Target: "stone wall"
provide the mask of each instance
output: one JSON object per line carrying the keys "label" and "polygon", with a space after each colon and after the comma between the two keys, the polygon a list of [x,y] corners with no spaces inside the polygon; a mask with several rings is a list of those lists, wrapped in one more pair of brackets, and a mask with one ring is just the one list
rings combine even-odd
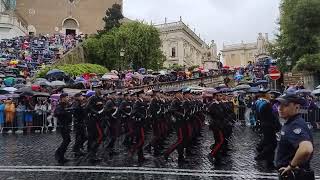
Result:
{"label": "stone wall", "polygon": [[105,15],[106,10],[111,7],[114,3],[123,4],[122,0],[18,0],[17,2],[16,11],[25,19],[36,34],[42,34],[65,33],[64,21],[68,19],[76,21],[76,27],[69,28],[76,30],[77,33],[92,34],[103,28],[104,24],[102,19]]}
{"label": "stone wall", "polygon": [[79,45],[64,55],[61,59],[57,60],[54,64],[56,65],[73,64],[86,63],[87,61],[85,59],[84,54],[84,50],[82,44]]}

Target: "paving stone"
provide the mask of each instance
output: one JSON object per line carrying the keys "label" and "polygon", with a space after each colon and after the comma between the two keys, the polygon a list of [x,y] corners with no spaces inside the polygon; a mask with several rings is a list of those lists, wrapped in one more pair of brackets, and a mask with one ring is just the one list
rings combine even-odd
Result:
{"label": "paving stone", "polygon": [[[10,172],[0,170],[0,179],[3,180],[43,179],[48,180],[67,179],[69,180],[94,179],[181,179],[193,180],[212,179],[264,179],[264,177],[269,175],[274,177],[275,171],[266,169],[264,165],[255,161],[254,158],[256,154],[255,147],[260,136],[248,128],[238,126],[234,128],[234,134],[230,141],[230,146],[231,150],[219,166],[211,164],[206,157],[209,152],[209,148],[213,141],[212,134],[206,127],[202,132],[202,136],[199,140],[200,144],[193,150],[194,156],[187,157],[188,163],[182,165],[178,165],[176,151],[172,154],[169,161],[166,163],[162,157],[155,157],[145,152],[145,156],[149,160],[142,165],[138,165],[136,155],[132,160],[127,157],[126,149],[121,144],[123,138],[119,138],[116,145],[116,150],[120,154],[110,157],[108,152],[101,146],[98,155],[104,159],[101,163],[96,165],[98,167],[125,167],[148,168],[156,168],[154,173],[145,172],[142,168],[133,173],[110,173],[109,171],[99,172],[52,172],[48,171],[44,172],[20,172],[17,170]],[[21,166],[25,167],[32,166],[57,166],[53,156],[56,149],[61,142],[60,134],[54,133],[45,133],[47,134],[11,135],[3,135],[0,139],[0,166]],[[314,133],[315,152],[313,156],[312,166],[318,176],[320,175],[320,131]],[[93,166],[84,158],[76,160],[76,158],[65,166]],[[217,171],[217,169],[225,173],[218,173],[212,177],[198,177],[209,171]],[[199,170],[199,172],[188,172],[188,175],[181,175],[182,170]],[[74,158],[71,152],[72,142],[66,155],[69,158]],[[166,147],[175,142],[175,135],[172,135]],[[157,173],[162,172],[161,169],[166,173],[168,168],[173,174],[168,173],[163,175]],[[200,172],[200,175],[196,174]]]}

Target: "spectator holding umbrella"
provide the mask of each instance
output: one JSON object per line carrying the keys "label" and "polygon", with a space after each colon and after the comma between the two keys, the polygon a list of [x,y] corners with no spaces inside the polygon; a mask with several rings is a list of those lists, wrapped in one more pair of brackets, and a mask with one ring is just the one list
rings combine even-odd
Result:
{"label": "spectator holding umbrella", "polygon": [[[6,122],[7,127],[11,127],[13,126],[13,122],[15,117],[16,107],[15,109],[15,105],[12,100],[13,99],[9,99],[6,104],[5,106],[5,110]],[[13,131],[11,130],[7,131],[10,133]]]}
{"label": "spectator holding umbrella", "polygon": [[33,113],[32,113],[34,108],[31,103],[30,100],[32,99],[28,99],[31,97],[27,97],[26,101],[25,102],[26,107],[25,116],[25,121],[27,128],[27,132],[29,133],[31,132],[31,128],[33,120]]}
{"label": "spectator holding umbrella", "polygon": [[19,129],[17,132],[17,133],[21,133],[23,132],[22,129],[24,126],[24,114],[26,109],[26,105],[25,107],[24,102],[20,101],[19,100],[18,105],[16,109],[17,125]]}

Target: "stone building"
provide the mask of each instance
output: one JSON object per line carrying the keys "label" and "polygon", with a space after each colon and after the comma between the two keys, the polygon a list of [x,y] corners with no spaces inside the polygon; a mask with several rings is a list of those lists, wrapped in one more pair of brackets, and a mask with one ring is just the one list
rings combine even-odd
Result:
{"label": "stone building", "polygon": [[176,22],[169,23],[165,22],[164,24],[155,25],[155,27],[159,29],[160,33],[160,37],[162,41],[162,50],[166,58],[164,65],[166,67],[175,64],[182,66],[188,67],[195,66],[202,66],[206,69],[217,69],[217,47],[214,41],[212,41],[210,46],[205,43],[201,38],[184,23],[180,17],[180,21]]}
{"label": "stone building", "polygon": [[111,7],[113,4],[117,3],[122,5],[122,0],[18,0],[16,6],[16,13],[20,15],[25,18],[28,23],[28,34],[51,34],[55,32],[57,33],[74,34],[91,34],[96,33],[98,29],[103,29],[104,23],[102,19],[105,15],[106,10]]}
{"label": "stone building", "polygon": [[0,3],[0,39],[10,39],[14,37],[21,36],[23,36],[27,34],[27,23],[22,17],[15,14],[16,1],[14,0],[1,0]]}
{"label": "stone building", "polygon": [[264,37],[261,32],[258,35],[257,42],[249,43],[244,43],[243,41],[239,44],[223,45],[223,49],[221,50],[223,59],[225,65],[233,67],[245,66],[247,65],[249,61],[254,62],[258,57],[262,56],[267,55],[267,45],[269,42],[268,36],[267,32]]}

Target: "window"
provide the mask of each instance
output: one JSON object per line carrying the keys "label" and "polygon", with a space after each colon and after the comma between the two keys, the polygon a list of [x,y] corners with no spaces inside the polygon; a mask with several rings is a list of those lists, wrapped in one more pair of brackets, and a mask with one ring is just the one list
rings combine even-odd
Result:
{"label": "window", "polygon": [[177,48],[173,47],[171,53],[171,57],[176,57],[176,49]]}

